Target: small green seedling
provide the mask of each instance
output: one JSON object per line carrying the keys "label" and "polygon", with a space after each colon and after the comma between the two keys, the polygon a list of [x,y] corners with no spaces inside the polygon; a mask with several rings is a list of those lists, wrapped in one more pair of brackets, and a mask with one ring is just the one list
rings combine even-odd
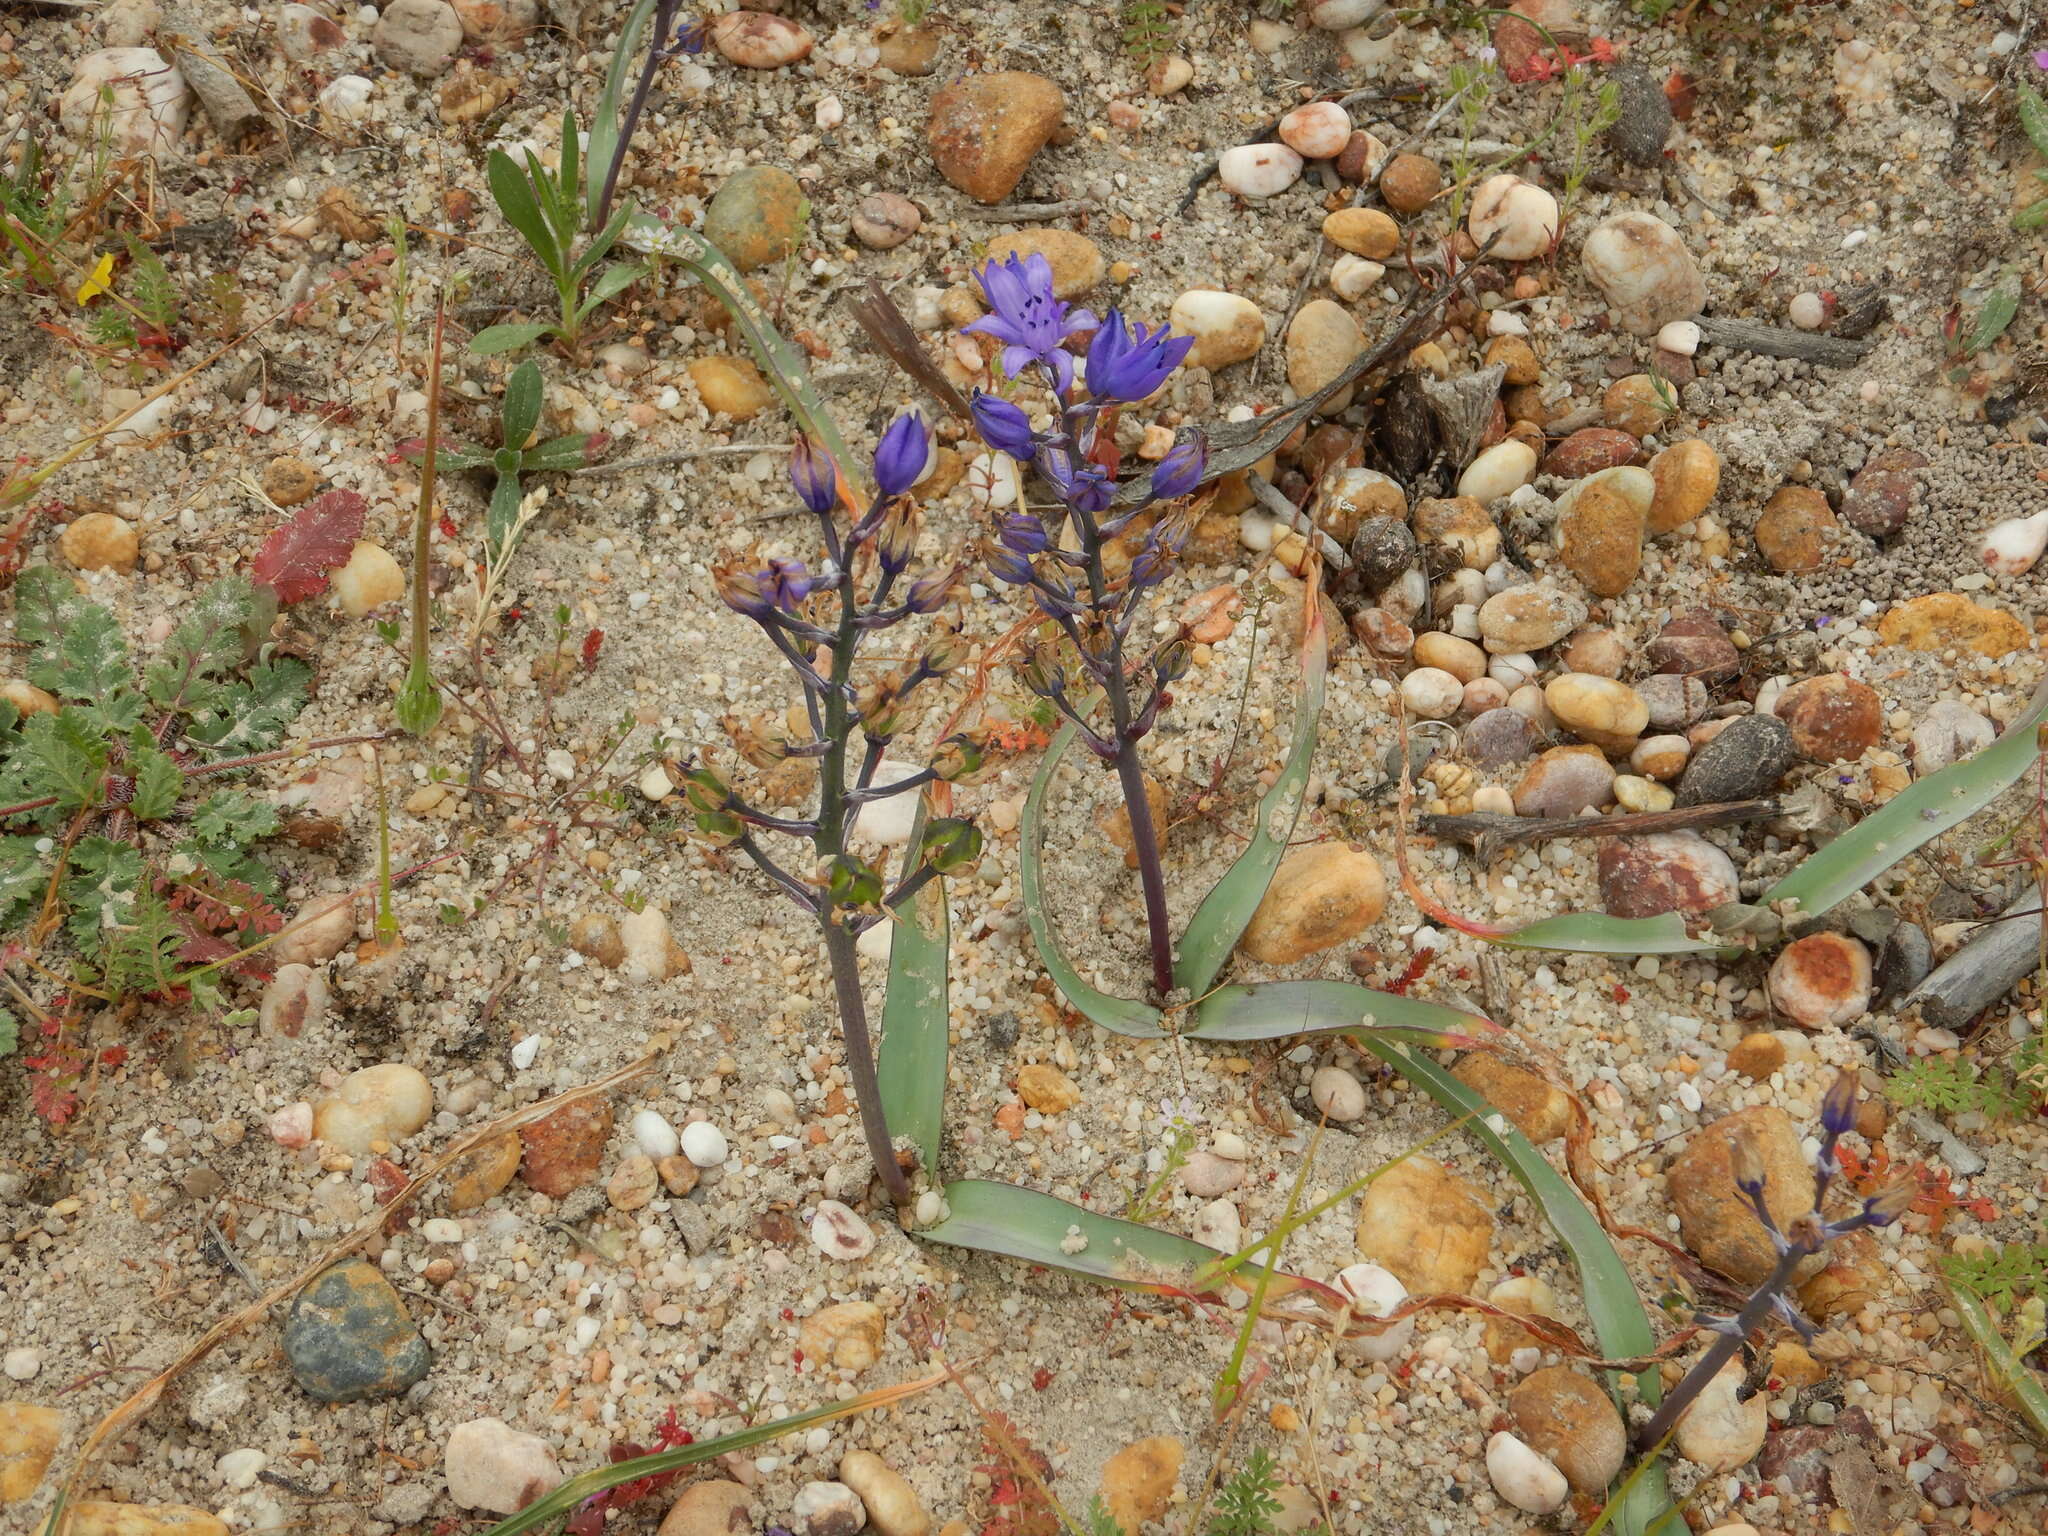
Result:
{"label": "small green seedling", "polygon": [[[2024,132],[2035,151],[2048,159],[2048,104],[2033,86],[2022,83],[2016,89],[2018,115]],[[2013,220],[2015,228],[2024,231],[2035,231],[2048,224],[2048,195],[2032,202],[2015,214]],[[2037,168],[2033,173],[2038,180],[2048,184],[2048,169]]]}
{"label": "small green seedling", "polygon": [[584,325],[597,310],[649,271],[644,263],[603,265],[606,257],[635,214],[632,203],[621,205],[578,251],[585,206],[580,137],[574,111],[564,111],[558,172],[550,172],[530,153],[523,168],[503,151],[490,153],[486,178],[501,215],[517,230],[554,281],[560,301],[558,321],[492,325],[472,338],[471,351],[489,355],[515,350],[552,335],[564,343],[575,344]]}

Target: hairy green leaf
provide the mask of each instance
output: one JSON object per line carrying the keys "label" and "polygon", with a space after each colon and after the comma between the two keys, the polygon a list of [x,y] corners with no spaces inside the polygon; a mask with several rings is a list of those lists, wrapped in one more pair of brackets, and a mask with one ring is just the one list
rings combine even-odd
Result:
{"label": "hairy green leaf", "polygon": [[[48,620],[56,626],[54,633],[42,632],[41,623],[20,622],[19,633],[33,645],[26,669],[30,682],[64,698],[99,702],[129,687],[128,647],[113,613],[102,605],[74,597],[71,601],[43,608]],[[20,612],[30,611],[25,600]]]}
{"label": "hairy green leaf", "polygon": [[2048,158],[2048,106],[2035,88],[2023,82],[2016,87],[2017,108],[2023,130],[2036,152]]}
{"label": "hairy green leaf", "polygon": [[[487,161],[487,184],[501,215],[521,235],[550,274],[559,280],[566,271],[565,257],[536,198],[535,189],[526,172],[501,150],[492,150]],[[473,340],[471,350],[480,350]]]}
{"label": "hairy green leaf", "polygon": [[241,791],[221,790],[212,794],[195,809],[188,824],[191,835],[201,843],[220,848],[241,848],[276,831],[279,823],[275,807]]}
{"label": "hairy green leaf", "polygon": [[0,837],[0,931],[8,930],[39,907],[45,895],[49,874],[46,856],[38,849],[42,839],[19,836]]}
{"label": "hairy green leaf", "polygon": [[487,356],[513,351],[536,342],[556,331],[558,326],[551,323],[507,323],[490,326],[476,333],[470,344],[470,351],[478,355]]}
{"label": "hairy green leaf", "polygon": [[537,363],[527,360],[516,367],[508,378],[500,409],[504,448],[516,453],[524,449],[540,420],[544,397],[544,378]]}
{"label": "hairy green leaf", "polygon": [[0,1008],[0,1057],[12,1054],[17,1050],[19,1042],[19,1028],[17,1020],[11,1011]]}
{"label": "hairy green leaf", "polygon": [[2007,270],[1980,308],[1965,347],[1966,355],[1975,355],[1988,349],[2007,329],[2016,315],[2022,291],[2019,273],[2014,270]]}
{"label": "hairy green leaf", "polygon": [[37,714],[26,721],[22,729],[23,753],[33,794],[55,796],[59,813],[70,813],[99,804],[104,793],[104,771],[108,756],[108,738],[104,729],[83,710],[69,706],[54,713]]}
{"label": "hairy green leaf", "polygon": [[194,740],[218,749],[224,756],[241,756],[271,750],[282,740],[287,726],[303,707],[312,673],[308,665],[294,658],[283,658],[251,667],[243,680],[223,687],[206,710],[194,718],[186,733]]}
{"label": "hairy green leaf", "polygon": [[82,951],[95,954],[117,929],[134,921],[144,866],[141,853],[132,846],[97,835],[87,835],[75,843],[61,887],[62,898],[69,910],[66,920],[67,932]]}
{"label": "hairy green leaf", "polygon": [[157,749],[144,749],[131,755],[130,764],[135,783],[134,795],[128,808],[138,821],[159,820],[172,814],[183,788],[185,776],[172,758]]}
{"label": "hairy green leaf", "polygon": [[150,701],[160,709],[188,712],[209,707],[218,696],[217,680],[239,665],[250,650],[247,627],[255,612],[254,591],[248,579],[237,574],[209,584],[193,602],[187,615],[170,636],[160,657],[145,670],[144,685]]}

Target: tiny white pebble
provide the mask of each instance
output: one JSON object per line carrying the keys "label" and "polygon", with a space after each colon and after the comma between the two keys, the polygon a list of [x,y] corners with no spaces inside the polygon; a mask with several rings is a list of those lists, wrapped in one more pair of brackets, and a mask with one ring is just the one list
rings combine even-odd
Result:
{"label": "tiny white pebble", "polygon": [[509,1053],[511,1063],[516,1070],[524,1071],[532,1066],[537,1057],[543,1038],[536,1033],[523,1038],[514,1045]]}
{"label": "tiny white pebble", "polygon": [[0,1367],[11,1380],[26,1381],[34,1377],[40,1371],[42,1363],[40,1355],[33,1349],[23,1347],[8,1351],[0,1363]]}
{"label": "tiny white pebble", "polygon": [[430,1219],[422,1224],[421,1235],[429,1244],[448,1245],[462,1242],[463,1230],[461,1223],[451,1218],[439,1217]]}
{"label": "tiny white pebble", "polygon": [[632,1117],[631,1130],[634,1140],[640,1151],[650,1158],[657,1160],[675,1155],[681,1144],[678,1133],[668,1120],[655,1110],[643,1108]]}
{"label": "tiny white pebble", "polygon": [[715,1126],[707,1122],[697,1121],[683,1127],[679,1142],[683,1155],[698,1168],[710,1168],[722,1165],[730,1154],[726,1136]]}

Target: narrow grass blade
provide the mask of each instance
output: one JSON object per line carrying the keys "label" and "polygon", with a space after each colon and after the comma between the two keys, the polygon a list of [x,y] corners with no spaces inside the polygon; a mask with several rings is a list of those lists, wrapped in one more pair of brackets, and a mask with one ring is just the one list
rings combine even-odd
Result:
{"label": "narrow grass blade", "polygon": [[[950,1211],[943,1221],[916,1234],[930,1241],[1013,1258],[1120,1287],[1176,1294],[1204,1294],[1210,1289],[1198,1277],[1223,1256],[1215,1248],[1138,1223],[1108,1216],[1034,1190],[1000,1182],[970,1179],[951,1182],[943,1191]],[[1276,1270],[1267,1294],[1272,1299],[1306,1287],[1325,1292],[1329,1288]],[[1227,1277],[1230,1285],[1248,1291],[1257,1283],[1260,1267],[1248,1264]]]}
{"label": "narrow grass blade", "polygon": [[[1633,1358],[1650,1354],[1657,1345],[1650,1321],[1625,1265],[1599,1221],[1571,1185],[1523,1135],[1494,1111],[1487,1101],[1444,1068],[1401,1045],[1364,1034],[1357,1042],[1451,1113],[1474,1115],[1466,1129],[1492,1152],[1526,1190],[1571,1255],[1580,1277],[1586,1307],[1602,1348],[1609,1358]],[[1613,1527],[1624,1536],[1641,1536],[1671,1503],[1664,1468],[1656,1463],[1617,1496]],[[1652,1407],[1661,1400],[1661,1385],[1653,1369],[1635,1378],[1638,1396]]]}
{"label": "narrow grass blade", "polygon": [[[943,879],[934,879],[911,901],[893,910],[888,980],[883,1007],[877,1069],[884,1120],[894,1134],[908,1136],[919,1149],[925,1174],[936,1182],[947,1076],[949,1007],[948,1002],[949,925]],[[920,849],[926,816],[921,809],[907,847]]]}
{"label": "narrow grass blade", "polygon": [[1215,1041],[1261,1041],[1332,1032],[1362,1032],[1378,1038],[1433,1048],[1463,1049],[1483,1044],[1503,1034],[1499,1026],[1482,1016],[1439,1004],[1340,982],[1303,980],[1224,987],[1205,998],[1195,1011],[1196,1023],[1184,1033],[1187,1038]]}
{"label": "narrow grass blade", "polygon": [[1165,1034],[1161,1011],[1147,1004],[1110,996],[1084,981],[1061,950],[1045,903],[1043,872],[1043,804],[1052,779],[1078,733],[1071,721],[1059,731],[1046,751],[1032,783],[1020,823],[1020,880],[1025,911],[1039,959],[1065,997],[1088,1018],[1112,1032],[1138,1038],[1159,1038]]}
{"label": "narrow grass blade", "polygon": [[551,1493],[490,1528],[482,1536],[517,1536],[543,1528],[552,1529],[587,1499],[630,1481],[679,1471],[769,1442],[812,1425],[901,1401],[945,1382],[948,1378],[941,1372],[894,1386],[882,1388],[691,1445],[620,1461],[567,1480]]}
{"label": "narrow grass blade", "polygon": [[2023,1359],[2017,1358],[1980,1297],[1965,1287],[1944,1281],[1944,1287],[1970,1336],[1983,1355],[1992,1377],[2012,1396],[2042,1442],[2048,1445],[2048,1391]]}
{"label": "narrow grass blade", "polygon": [[[1917,781],[1850,829],[1805,859],[1775,885],[1754,899],[1757,907],[1780,910],[1787,901],[1809,917],[1827,912],[1927,843],[1977,813],[2018,780],[2037,759],[2042,749],[2037,733],[2048,718],[2048,687],[2041,689],[1995,743],[1969,758]],[[1621,919],[1595,913],[1578,913],[1546,919],[1487,938],[1506,946],[1621,955],[1711,952],[1725,947],[1711,939],[1690,937],[1676,913],[1641,919]]]}
{"label": "narrow grass blade", "polygon": [[1213,984],[1266,893],[1298,820],[1314,755],[1327,674],[1327,645],[1318,604],[1312,595],[1305,603],[1306,621],[1292,743],[1282,771],[1259,802],[1253,831],[1247,846],[1204,899],[1188,923],[1178,943],[1174,979],[1188,993],[1199,996]]}
{"label": "narrow grass blade", "polygon": [[783,337],[755,299],[742,274],[718,248],[692,228],[664,225],[648,216],[635,217],[626,230],[625,244],[639,251],[676,260],[693,273],[729,312],[769,381],[806,434],[830,453],[844,475],[853,476],[859,460],[850,452],[833,419],[812,384],[802,352]]}

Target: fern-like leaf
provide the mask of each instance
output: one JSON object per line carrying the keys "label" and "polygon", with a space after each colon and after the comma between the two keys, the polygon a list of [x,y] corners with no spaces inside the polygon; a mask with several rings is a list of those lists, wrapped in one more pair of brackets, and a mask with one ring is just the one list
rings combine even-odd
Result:
{"label": "fern-like leaf", "polygon": [[312,674],[310,667],[296,659],[284,658],[251,667],[243,681],[223,686],[194,717],[187,733],[192,739],[220,750],[226,756],[238,756],[270,750],[282,740],[286,727],[304,705]]}
{"label": "fern-like leaf", "polygon": [[1943,1256],[1936,1262],[1952,1283],[1971,1291],[1990,1304],[2006,1309],[2031,1296],[2048,1296],[2048,1242],[2033,1244],[2012,1243],[1980,1254],[1955,1254]]}

